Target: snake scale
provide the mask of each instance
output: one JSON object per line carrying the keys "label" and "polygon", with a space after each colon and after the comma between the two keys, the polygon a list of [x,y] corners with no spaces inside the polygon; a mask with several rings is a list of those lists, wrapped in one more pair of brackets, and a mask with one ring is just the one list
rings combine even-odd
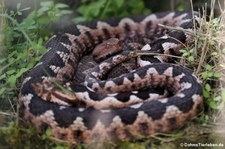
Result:
{"label": "snake scale", "polygon": [[[57,34],[50,38],[46,45],[47,51],[43,56],[40,61],[28,74],[24,80],[21,89],[19,97],[19,113],[21,117],[37,127],[42,132],[51,129],[53,137],[64,140],[86,143],[101,139],[108,140],[134,140],[143,138],[156,132],[167,132],[183,126],[185,122],[193,118],[200,110],[202,106],[202,88],[195,76],[190,71],[183,67],[169,62],[174,62],[174,58],[167,55],[180,55],[179,50],[191,42],[191,36],[181,31],[173,31],[163,28],[160,24],[192,30],[194,25],[193,21],[199,15],[188,11],[176,12],[163,12],[142,16],[101,21],[94,21],[90,23],[74,25],[63,32]],[[92,57],[97,59],[96,65],[93,65],[91,71],[84,73],[84,80],[79,83],[75,80],[75,75],[79,68],[84,68],[89,63],[84,61],[82,66],[79,65],[83,57],[92,54]],[[132,60],[138,63],[138,67],[120,75],[107,78],[106,76],[119,65]],[[148,39],[142,48],[137,44],[133,46],[134,50],[127,50],[121,47],[127,48],[125,43],[119,46],[116,45],[130,41],[139,40],[144,38]],[[143,52],[150,52],[155,54],[149,56],[145,55],[134,56]],[[115,42],[109,50],[108,51],[107,46]],[[101,60],[102,56],[111,55]],[[162,91],[160,95],[154,91]]]}

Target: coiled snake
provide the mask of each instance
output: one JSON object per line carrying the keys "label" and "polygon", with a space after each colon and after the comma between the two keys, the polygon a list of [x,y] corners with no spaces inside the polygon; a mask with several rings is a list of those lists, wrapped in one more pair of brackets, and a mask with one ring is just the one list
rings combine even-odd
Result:
{"label": "coiled snake", "polygon": [[[43,132],[49,127],[52,131],[52,136],[64,140],[89,143],[94,140],[102,139],[113,140],[130,140],[139,139],[157,132],[167,132],[180,127],[188,120],[192,119],[198,112],[202,104],[202,89],[195,76],[188,70],[176,64],[170,64],[176,60],[168,55],[180,55],[179,50],[190,42],[191,36],[181,31],[170,31],[158,25],[161,24],[193,30],[193,18],[197,18],[198,14],[193,16],[191,12],[164,12],[139,17],[123,18],[118,20],[100,21],[95,21],[89,24],[79,24],[67,29],[65,32],[56,34],[47,42],[46,46],[48,50],[43,56],[39,63],[32,69],[26,77],[22,85],[19,98],[20,112],[20,116],[34,125]],[[108,77],[116,69],[125,70],[118,65],[124,65],[129,66],[129,63],[136,66],[125,73]],[[90,61],[85,61],[81,64],[86,54],[97,61],[95,65],[92,65],[86,69],[90,71],[77,70],[87,67]],[[76,80],[76,74],[83,74],[84,80],[80,79]],[[151,53],[150,56],[139,54],[141,53]],[[140,48],[139,40],[144,46]]]}

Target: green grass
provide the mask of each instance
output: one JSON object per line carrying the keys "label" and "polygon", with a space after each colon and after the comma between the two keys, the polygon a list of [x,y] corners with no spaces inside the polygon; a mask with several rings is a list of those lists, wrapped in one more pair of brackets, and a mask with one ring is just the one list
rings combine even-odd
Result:
{"label": "green grass", "polygon": [[[49,32],[46,28],[53,23],[59,21],[60,18],[72,12],[67,5],[60,3],[55,3],[48,1],[40,4],[40,9],[31,11],[26,18],[19,23],[14,17],[21,15],[29,9],[18,4],[16,11],[5,12],[3,3],[1,4],[0,11],[1,20],[0,41],[0,104],[0,148],[54,148],[58,149],[67,148],[77,148],[81,149],[88,148],[100,148],[111,149],[115,148],[122,149],[129,148],[140,149],[151,148],[155,149],[162,148],[168,149],[177,148],[183,148],[180,143],[224,143],[225,133],[223,129],[225,125],[225,120],[223,116],[225,112],[224,108],[225,96],[225,72],[224,74],[225,66],[225,37],[225,16],[224,12],[217,18],[210,17],[210,21],[206,21],[205,14],[201,20],[199,32],[191,32],[194,38],[194,42],[193,46],[188,47],[182,50],[183,56],[181,60],[182,64],[192,69],[196,75],[201,81],[204,91],[205,109],[193,121],[189,122],[181,129],[167,134],[155,134],[143,140],[135,142],[118,142],[114,144],[107,142],[103,142],[100,144],[91,144],[90,146],[82,144],[77,145],[51,139],[51,131],[48,131],[44,134],[39,134],[36,130],[18,117],[17,109],[19,89],[24,75],[39,61],[40,57],[46,50],[43,45],[53,33]],[[72,20],[76,22],[88,21],[94,19],[110,18],[114,16],[120,17],[129,15],[147,13],[151,10],[145,9],[142,0],[134,8],[133,1],[128,2],[116,0],[114,4],[112,0],[103,0],[101,1],[94,1],[90,3],[84,2],[77,10],[80,15]],[[171,28],[176,30],[178,28]],[[102,7],[103,3],[105,7]]]}

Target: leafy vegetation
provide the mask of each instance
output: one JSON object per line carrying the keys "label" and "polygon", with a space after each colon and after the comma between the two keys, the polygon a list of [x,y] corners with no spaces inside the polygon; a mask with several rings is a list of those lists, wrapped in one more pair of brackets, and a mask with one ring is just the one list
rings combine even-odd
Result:
{"label": "leafy vegetation", "polygon": [[[1,49],[0,54],[0,66],[1,64],[0,73],[0,103],[1,101],[0,107],[1,111],[0,112],[0,139],[1,137],[0,145],[1,147],[12,148],[17,147],[22,149],[24,145],[29,148],[33,148],[35,143],[37,148],[39,147],[41,148],[45,146],[49,148],[53,147],[52,142],[47,145],[48,139],[38,135],[33,129],[28,129],[26,130],[18,127],[17,108],[19,90],[18,86],[20,86],[22,81],[22,75],[32,68],[39,60],[41,55],[45,50],[44,44],[52,33],[47,30],[46,31],[46,27],[59,20],[61,16],[63,16],[72,12],[71,10],[68,10],[68,6],[64,4],[60,3],[56,4],[50,1],[40,3],[41,7],[37,10],[31,11],[28,16],[24,18],[20,23],[14,18],[17,16],[21,16],[24,12],[29,10],[31,8],[22,8],[21,4],[18,3],[15,11],[11,10],[10,12],[3,10],[3,2],[1,5],[1,11],[0,15],[1,19],[1,25],[3,27],[0,33],[1,40],[0,45]],[[10,122],[9,126],[6,125]]]}
{"label": "leafy vegetation", "polygon": [[[0,91],[1,101],[10,101],[13,105],[17,103],[18,97],[18,90],[17,85],[22,82],[19,81],[20,77],[35,65],[39,59],[39,56],[45,51],[44,44],[48,38],[52,34],[48,31],[44,29],[52,23],[58,21],[61,16],[71,13],[71,11],[67,10],[68,6],[64,4],[55,4],[51,1],[50,1],[40,3],[41,8],[35,11],[33,11],[21,22],[19,22],[14,18],[23,14],[23,12],[28,10],[31,8],[22,8],[20,3],[17,4],[16,11],[4,12],[0,14],[2,18],[2,22],[3,29],[1,34],[2,40],[5,40],[1,43],[5,48],[0,52],[4,55],[1,58],[0,63],[3,67],[0,68],[0,78],[1,84]],[[6,107],[5,104],[1,104],[0,107],[2,108]]]}
{"label": "leafy vegetation", "polygon": [[220,64],[220,58],[224,53],[225,52],[223,48],[217,46],[225,43],[224,39],[218,40],[217,38],[223,33],[224,27],[223,23],[222,18],[215,18],[211,20],[207,21],[205,19],[207,18],[202,18],[200,25],[199,33],[196,34],[195,43],[196,41],[195,47],[187,47],[187,49],[184,49],[180,51],[184,54],[181,55],[187,60],[187,64],[191,67],[195,66],[196,68],[195,72],[198,76],[202,82],[203,88],[203,95],[206,101],[208,106],[213,109],[222,109],[224,106],[225,99],[223,94],[224,90],[220,88],[219,91],[216,86],[221,83],[219,79],[223,76],[221,69],[218,64]]}
{"label": "leafy vegetation", "polygon": [[[28,126],[22,127],[18,125],[17,105],[19,90],[22,81],[23,75],[27,73],[39,60],[41,55],[45,50],[44,44],[53,33],[47,29],[52,23],[58,22],[60,18],[73,12],[68,6],[62,3],[55,3],[52,1],[40,2],[40,8],[36,10],[30,11],[30,8],[23,8],[19,2],[15,11],[9,11],[3,10],[3,3],[0,7],[0,16],[2,29],[0,31],[0,96],[0,146],[4,148],[53,148],[60,149],[74,147],[74,144],[67,145],[67,143],[59,140],[51,141],[51,130],[42,135],[38,134],[36,130]],[[200,21],[200,28],[198,32],[194,31],[193,32],[187,31],[189,34],[193,35],[195,43],[191,46],[181,50],[182,54],[181,63],[193,70],[200,80],[203,87],[203,94],[206,102],[205,107],[205,112],[200,114],[198,118],[195,118],[193,122],[188,123],[186,127],[169,134],[156,134],[141,142],[119,142],[117,148],[133,148],[137,149],[152,148],[177,148],[181,142],[211,141],[215,138],[218,138],[217,134],[210,128],[214,128],[216,123],[222,124],[219,120],[214,118],[212,112],[217,115],[222,115],[221,109],[224,109],[225,96],[224,77],[225,63],[224,65],[225,43],[224,35],[225,33],[225,17],[224,12],[217,18],[210,17],[209,21],[206,21],[206,13]],[[124,0],[96,0],[92,1],[84,0],[76,11],[80,15],[73,19],[75,23],[97,19],[102,19],[116,17],[149,13],[151,11],[144,7],[143,1],[130,0],[129,2]],[[27,11],[31,12],[21,21],[15,20],[16,16],[20,16]],[[103,143],[104,148],[113,149],[115,145]],[[76,145],[77,148],[89,148],[85,145]],[[205,136],[213,133],[213,137]],[[100,148],[103,146],[94,146]],[[176,30],[178,28],[171,28]]]}
{"label": "leafy vegetation", "polygon": [[83,1],[83,2],[79,8],[78,7],[77,12],[81,15],[74,19],[75,24],[76,23],[93,20],[100,19],[105,19],[115,17],[119,17],[135,15],[140,14],[145,14],[150,12],[150,10],[146,9],[142,0],[136,1],[138,0],[132,0],[128,1],[122,0],[97,0],[91,1],[85,0],[87,1]]}

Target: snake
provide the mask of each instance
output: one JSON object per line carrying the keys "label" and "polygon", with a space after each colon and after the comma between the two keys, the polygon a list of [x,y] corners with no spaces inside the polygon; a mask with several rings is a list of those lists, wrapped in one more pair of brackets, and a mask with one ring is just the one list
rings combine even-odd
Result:
{"label": "snake", "polygon": [[[27,122],[33,125],[42,133],[49,129],[51,130],[53,138],[74,142],[87,143],[100,140],[119,141],[129,141],[142,139],[155,133],[165,133],[183,127],[187,121],[192,119],[201,111],[203,103],[202,88],[196,76],[187,68],[178,64],[177,58],[172,56],[181,56],[181,49],[192,43],[192,36],[183,30],[193,30],[196,25],[199,14],[195,12],[187,11],[169,11],[136,16],[105,20],[98,20],[87,23],[75,24],[52,36],[45,45],[47,50],[35,67],[31,69],[24,79],[21,88],[19,96],[19,116]],[[114,70],[122,70],[119,74],[110,76]],[[176,30],[170,30],[161,25],[179,28]],[[127,71],[123,66],[131,68]],[[82,75],[81,79],[78,78]]]}

